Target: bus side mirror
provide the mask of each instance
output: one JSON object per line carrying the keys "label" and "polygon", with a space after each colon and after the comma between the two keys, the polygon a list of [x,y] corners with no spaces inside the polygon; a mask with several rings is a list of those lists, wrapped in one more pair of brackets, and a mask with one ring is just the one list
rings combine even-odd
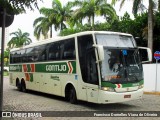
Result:
{"label": "bus side mirror", "polygon": [[144,47],[138,47],[139,51],[141,57],[142,63],[152,62],[152,53],[150,48]]}
{"label": "bus side mirror", "polygon": [[96,48],[97,48],[99,58],[98,62],[100,62],[104,60],[104,49],[102,45],[92,45]]}

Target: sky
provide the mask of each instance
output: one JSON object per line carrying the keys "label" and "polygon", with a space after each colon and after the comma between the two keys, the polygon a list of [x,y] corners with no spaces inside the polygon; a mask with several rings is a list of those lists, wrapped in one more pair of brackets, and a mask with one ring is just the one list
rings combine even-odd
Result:
{"label": "sky", "polygon": [[[30,34],[30,38],[31,38],[33,42],[37,40],[36,39],[33,34],[34,29],[33,27],[33,23],[35,19],[41,16],[38,10],[36,9],[33,11],[27,10],[26,14],[22,14],[18,15],[15,16],[14,21],[10,27],[9,28],[9,33],[10,33],[14,32],[18,30],[18,28],[22,30],[22,32],[28,32]],[[120,12],[119,10],[120,2],[115,5],[114,7],[116,10],[118,16],[123,16],[123,14],[127,11],[131,16],[133,19],[132,10],[132,3],[130,1],[126,1],[122,9],[121,10]],[[51,8],[52,0],[43,0],[43,2],[39,2],[38,4],[39,8],[44,7],[46,7]],[[72,1],[70,0],[59,0],[64,4],[65,4],[69,1]],[[58,34],[55,32],[53,32],[53,36],[55,36]],[[10,39],[12,36],[9,37],[9,38]],[[99,21],[101,21],[100,19]]]}

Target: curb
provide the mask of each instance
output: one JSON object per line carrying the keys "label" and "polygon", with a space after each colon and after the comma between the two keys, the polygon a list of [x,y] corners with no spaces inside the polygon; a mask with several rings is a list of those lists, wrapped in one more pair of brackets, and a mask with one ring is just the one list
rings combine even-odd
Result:
{"label": "curb", "polygon": [[156,95],[160,95],[160,92],[144,92],[144,94],[149,94]]}

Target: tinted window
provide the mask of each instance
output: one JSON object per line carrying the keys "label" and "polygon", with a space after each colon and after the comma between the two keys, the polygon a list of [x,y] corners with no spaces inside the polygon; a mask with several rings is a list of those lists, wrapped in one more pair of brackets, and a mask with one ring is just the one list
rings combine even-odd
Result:
{"label": "tinted window", "polygon": [[60,50],[59,46],[59,42],[54,42],[56,43],[51,43],[50,47],[49,45],[48,56],[48,60],[59,60],[60,58],[60,54],[59,50]]}
{"label": "tinted window", "polygon": [[10,63],[14,63],[14,56],[15,52],[10,52]]}
{"label": "tinted window", "polygon": [[11,51],[10,58],[10,62],[13,63],[21,63],[22,61],[22,57],[20,57],[24,54],[25,50],[18,50],[20,51],[12,52]]}
{"label": "tinted window", "polygon": [[34,47],[30,48],[27,48],[26,50],[26,54],[23,56],[27,59],[24,60],[24,62],[34,62],[36,58],[36,56],[34,52],[35,48],[34,50]]}
{"label": "tinted window", "polygon": [[35,62],[44,61],[59,60],[72,60],[76,58],[75,51],[75,43],[74,38],[70,39],[69,39],[61,41],[51,43],[34,47],[27,48],[23,50],[12,52],[11,51],[10,58],[10,63],[18,63]]}
{"label": "tinted window", "polygon": [[68,60],[66,59],[71,60],[76,58],[75,55],[75,43],[74,39],[68,39],[70,40],[62,41],[60,46],[61,52],[61,58],[64,60]]}
{"label": "tinted window", "polygon": [[26,58],[25,57],[25,49],[21,50],[21,57],[20,55],[21,59],[21,62],[24,62]]}
{"label": "tinted window", "polygon": [[46,45],[41,45],[34,48],[35,57],[35,61],[43,61],[47,60],[47,55],[46,51],[47,53],[46,49]]}

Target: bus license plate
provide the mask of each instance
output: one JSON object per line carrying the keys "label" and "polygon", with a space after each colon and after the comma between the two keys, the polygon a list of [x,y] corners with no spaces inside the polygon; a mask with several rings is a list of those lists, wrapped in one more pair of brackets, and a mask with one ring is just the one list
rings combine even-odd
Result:
{"label": "bus license plate", "polygon": [[131,95],[124,95],[124,98],[131,98]]}

